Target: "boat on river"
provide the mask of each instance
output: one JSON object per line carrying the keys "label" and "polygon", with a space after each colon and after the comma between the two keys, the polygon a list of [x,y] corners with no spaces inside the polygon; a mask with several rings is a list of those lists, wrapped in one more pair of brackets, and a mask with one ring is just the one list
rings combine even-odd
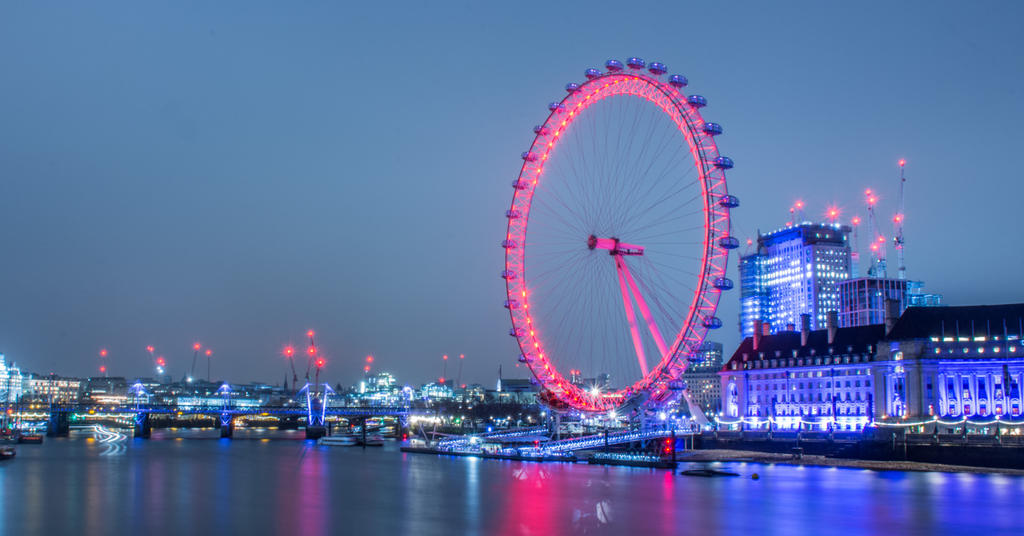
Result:
{"label": "boat on river", "polygon": [[0,448],[0,460],[4,460],[13,458],[16,454],[15,447],[7,445],[2,445]]}
{"label": "boat on river", "polygon": [[22,434],[18,437],[17,442],[24,444],[42,444],[44,440],[43,434],[33,433],[29,433],[27,434]]}

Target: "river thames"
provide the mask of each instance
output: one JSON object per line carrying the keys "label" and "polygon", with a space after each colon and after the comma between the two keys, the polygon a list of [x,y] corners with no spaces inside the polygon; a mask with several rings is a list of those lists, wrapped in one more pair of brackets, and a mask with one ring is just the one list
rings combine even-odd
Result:
{"label": "river thames", "polygon": [[42,445],[19,445],[16,459],[0,463],[0,531],[4,534],[340,534],[344,533],[395,534],[551,535],[556,534],[679,534],[1022,534],[1024,478],[1000,475],[890,472],[865,470],[734,463],[716,465],[742,474],[735,478],[694,478],[657,470],[550,463],[542,464],[399,453],[395,443],[376,448],[321,447],[303,440],[301,433],[240,431],[234,440],[215,439],[216,431],[155,431],[151,440],[137,440],[111,433],[75,431],[70,438],[49,439]]}

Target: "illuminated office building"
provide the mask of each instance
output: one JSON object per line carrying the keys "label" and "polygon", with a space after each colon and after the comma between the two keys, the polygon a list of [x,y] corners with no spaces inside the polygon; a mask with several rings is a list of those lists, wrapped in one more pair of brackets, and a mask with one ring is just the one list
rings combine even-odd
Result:
{"label": "illuminated office building", "polygon": [[837,224],[804,223],[788,227],[757,237],[757,252],[741,257],[740,264],[741,301],[740,324],[741,333],[746,337],[753,336],[755,320],[767,327],[770,333],[792,329],[800,322],[800,314],[810,314],[812,329],[824,329],[828,311],[838,311],[839,305],[838,282],[849,278],[851,273],[851,251],[848,241],[850,227]]}

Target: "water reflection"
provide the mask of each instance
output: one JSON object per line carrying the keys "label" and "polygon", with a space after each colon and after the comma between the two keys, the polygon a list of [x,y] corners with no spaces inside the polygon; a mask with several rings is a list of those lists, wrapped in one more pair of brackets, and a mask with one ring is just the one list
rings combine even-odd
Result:
{"label": "water reflection", "polygon": [[[475,534],[486,535],[746,533],[802,534],[953,533],[1004,534],[1021,532],[1017,506],[1024,494],[1024,478],[995,475],[872,472],[865,470],[741,464],[718,464],[743,476],[735,478],[691,478],[664,471],[565,464],[542,464],[404,454],[393,449],[325,448],[301,440],[261,439],[218,440],[212,435],[182,434],[189,438],[176,442],[172,433],[155,434],[155,440],[103,441],[103,433],[87,443],[92,434],[19,447],[18,459],[0,465],[0,516],[4,533],[188,533],[315,534],[350,533],[365,527],[381,534]],[[104,455],[107,443],[119,443],[124,449],[118,456]]]}

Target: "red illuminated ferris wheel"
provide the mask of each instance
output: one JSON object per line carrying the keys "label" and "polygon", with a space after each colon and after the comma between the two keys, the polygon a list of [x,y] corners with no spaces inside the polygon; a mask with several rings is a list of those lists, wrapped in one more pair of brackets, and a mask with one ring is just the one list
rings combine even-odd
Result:
{"label": "red illuminated ferris wheel", "polygon": [[550,104],[546,122],[534,128],[535,137],[515,182],[505,241],[506,308],[510,311],[512,330],[521,350],[520,361],[527,365],[543,388],[542,397],[552,407],[594,412],[653,405],[670,399],[688,363],[709,331],[723,325],[715,314],[721,292],[734,286],[725,275],[729,250],[739,246],[730,233],[730,210],[740,203],[727,191],[725,171],[734,165],[731,159],[719,155],[714,137],[722,133],[721,125],[704,121],[699,111],[708,103],[703,96],[683,93],[688,81],[681,75],[666,76],[666,66],[631,57],[625,64],[609,59],[605,70],[587,69],[585,82],[567,84],[565,99]]}

